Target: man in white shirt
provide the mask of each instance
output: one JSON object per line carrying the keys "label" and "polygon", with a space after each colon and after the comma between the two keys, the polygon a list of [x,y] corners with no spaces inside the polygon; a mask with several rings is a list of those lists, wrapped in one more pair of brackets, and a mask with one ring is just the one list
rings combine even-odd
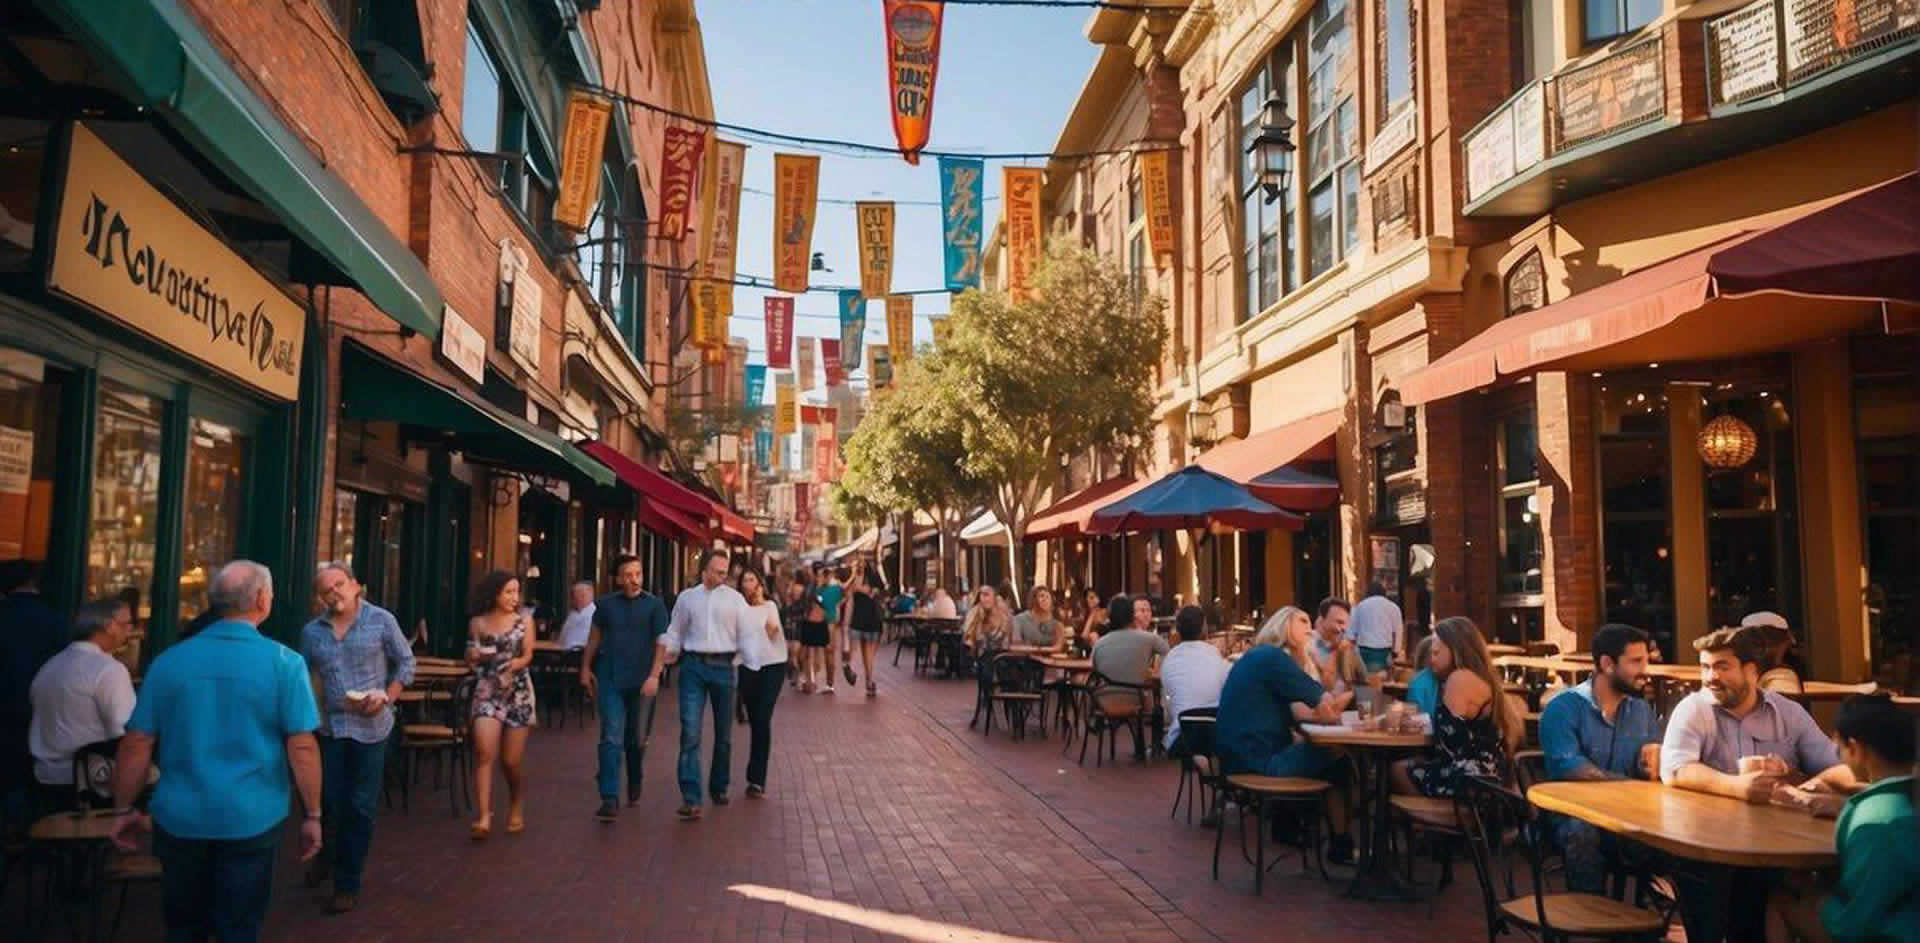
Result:
{"label": "man in white shirt", "polygon": [[1195,709],[1217,707],[1231,664],[1216,647],[1204,640],[1204,613],[1199,607],[1187,606],[1176,613],[1175,627],[1180,640],[1162,660],[1159,677],[1171,719],[1163,744],[1172,756],[1183,753],[1175,747],[1181,733],[1179,717],[1182,712]]}
{"label": "man in white shirt", "polygon": [[558,639],[560,644],[569,650],[585,648],[592,631],[592,621],[595,610],[593,583],[581,580],[572,586],[570,596],[570,610],[564,620]]}
{"label": "man in white shirt", "polygon": [[84,746],[120,738],[137,701],[127,668],[110,654],[124,646],[133,628],[131,611],[122,600],[110,599],[84,604],[76,619],[74,641],[43,665],[31,682],[32,722],[28,732],[36,782],[46,786],[73,786],[73,755]]}
{"label": "man in white shirt", "polygon": [[647,688],[657,690],[659,674],[668,659],[676,658],[681,671],[677,685],[680,726],[678,777],[683,799],[678,815],[682,821],[697,822],[702,816],[702,787],[699,764],[702,713],[711,701],[716,735],[708,780],[709,794],[716,806],[728,805],[732,703],[735,685],[734,665],[740,651],[739,622],[745,603],[737,591],[725,584],[730,562],[725,550],[711,549],[703,553],[699,568],[701,583],[678,594],[666,633],[661,637]]}
{"label": "man in white shirt", "polygon": [[1389,670],[1404,629],[1404,620],[1401,608],[1387,596],[1383,586],[1377,582],[1369,585],[1366,598],[1352,608],[1347,637],[1356,643],[1362,661],[1369,674],[1379,674]]}

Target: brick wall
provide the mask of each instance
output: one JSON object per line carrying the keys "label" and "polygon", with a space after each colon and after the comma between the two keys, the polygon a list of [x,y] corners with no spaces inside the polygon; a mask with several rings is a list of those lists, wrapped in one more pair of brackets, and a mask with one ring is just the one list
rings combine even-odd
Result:
{"label": "brick wall", "polygon": [[1559,644],[1563,651],[1584,650],[1600,616],[1598,516],[1595,475],[1595,436],[1590,378],[1581,373],[1545,372],[1536,375],[1534,384],[1540,475],[1539,503],[1545,552],[1542,569],[1545,593],[1544,640]]}

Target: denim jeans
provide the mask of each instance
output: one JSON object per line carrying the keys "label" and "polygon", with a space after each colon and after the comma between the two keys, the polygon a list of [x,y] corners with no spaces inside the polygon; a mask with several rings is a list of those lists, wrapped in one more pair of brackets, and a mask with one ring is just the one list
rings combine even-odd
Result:
{"label": "denim jeans", "polygon": [[155,826],[153,848],[163,867],[163,907],[169,943],[204,943],[210,936],[224,943],[242,943],[258,939],[269,908],[275,860],[280,840],[279,825],[259,835],[239,840],[206,840],[178,838]]}
{"label": "denim jeans", "polygon": [[687,652],[679,661],[680,675],[676,687],[680,719],[680,749],[678,761],[678,778],[684,804],[697,807],[703,802],[699,758],[703,712],[710,700],[714,723],[714,741],[708,787],[712,795],[725,795],[729,784],[734,670],[730,663],[710,663]]}
{"label": "denim jeans", "polygon": [[651,699],[642,696],[640,687],[623,689],[600,688],[596,697],[600,723],[597,784],[600,797],[607,801],[618,801],[622,761],[624,756],[628,794],[639,794],[642,777],[641,747],[643,706],[651,706]]}
{"label": "denim jeans", "polygon": [[788,665],[784,663],[765,665],[759,670],[741,669],[740,697],[746,706],[751,733],[749,757],[746,773],[747,783],[765,787],[771,743],[771,718],[787,673]]}
{"label": "denim jeans", "polygon": [[330,850],[334,892],[357,894],[360,888],[362,870],[370,847],[375,818],[382,792],[384,765],[389,742],[363,743],[345,737],[321,737],[320,741],[323,779],[323,810],[330,838],[322,844]]}
{"label": "denim jeans", "polygon": [[1777,879],[1777,872],[1690,861],[1673,861],[1669,872],[1678,898],[1679,909],[1689,943],[1736,943],[1764,939],[1765,904]]}

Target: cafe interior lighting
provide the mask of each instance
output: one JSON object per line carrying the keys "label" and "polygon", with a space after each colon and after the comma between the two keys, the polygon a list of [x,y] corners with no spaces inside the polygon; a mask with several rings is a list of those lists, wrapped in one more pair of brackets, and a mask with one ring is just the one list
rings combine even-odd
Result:
{"label": "cafe interior lighting", "polygon": [[1738,468],[1752,459],[1757,451],[1757,436],[1752,427],[1731,414],[1722,414],[1702,427],[1698,435],[1697,448],[1702,460],[1711,467],[1722,469]]}

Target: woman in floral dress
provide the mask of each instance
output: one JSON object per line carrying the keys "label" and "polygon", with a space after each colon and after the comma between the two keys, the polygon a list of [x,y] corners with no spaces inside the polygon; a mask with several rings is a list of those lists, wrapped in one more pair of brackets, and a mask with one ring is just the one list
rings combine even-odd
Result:
{"label": "woman in floral dress", "polygon": [[491,829],[493,770],[497,756],[508,785],[510,803],[506,830],[510,835],[524,831],[522,763],[527,740],[535,720],[535,692],[528,669],[535,651],[524,617],[520,614],[521,586],[519,578],[508,571],[494,571],[481,580],[474,594],[466,659],[477,675],[471,710],[474,789],[478,814],[470,829],[475,841],[487,839]]}
{"label": "woman in floral dress", "polygon": [[1510,759],[1524,732],[1518,699],[1508,696],[1495,673],[1485,641],[1474,623],[1462,616],[1440,620],[1434,629],[1429,665],[1441,684],[1441,698],[1433,717],[1433,743],[1425,755],[1396,762],[1391,770],[1395,792],[1447,799],[1456,795],[1463,777],[1508,781],[1511,768]]}

